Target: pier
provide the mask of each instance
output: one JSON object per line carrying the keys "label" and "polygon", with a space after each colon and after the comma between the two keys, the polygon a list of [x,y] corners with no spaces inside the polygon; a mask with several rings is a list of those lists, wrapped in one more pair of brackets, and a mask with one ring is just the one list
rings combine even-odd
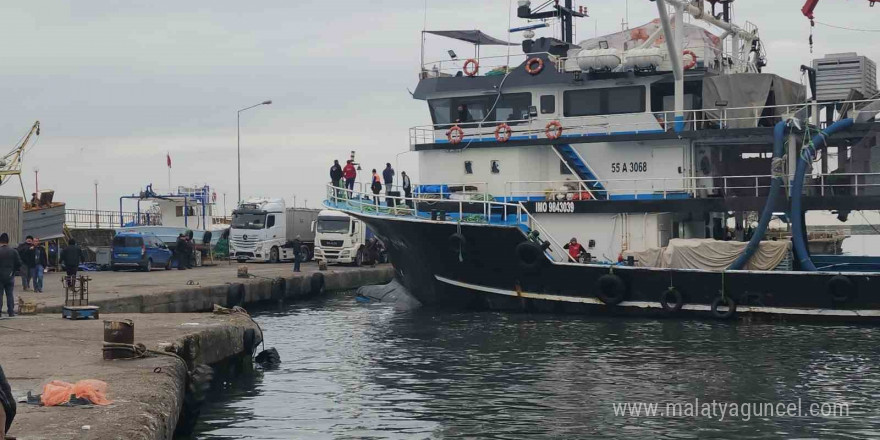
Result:
{"label": "pier", "polygon": [[[86,379],[99,379],[109,384],[108,397],[114,402],[106,406],[45,407],[21,403],[9,434],[19,439],[113,439],[117,438],[172,439],[176,428],[193,423],[197,410],[185,406],[192,400],[191,373],[197,365],[211,365],[217,375],[233,375],[252,366],[251,359],[262,339],[256,323],[243,313],[222,314],[210,313],[216,305],[225,307],[244,306],[269,301],[294,301],[330,292],[389,282],[394,275],[390,264],[372,268],[332,267],[320,272],[314,264],[303,265],[303,272],[293,273],[289,265],[248,265],[248,279],[238,277],[238,264],[223,264],[184,271],[122,272],[89,272],[91,304],[100,307],[100,319],[71,321],[60,317],[64,296],[59,273],[46,273],[44,293],[22,292],[21,298],[38,304],[38,314],[0,320],[0,337],[3,341],[2,364],[16,400],[20,401],[29,393],[40,394],[43,385],[52,380],[61,380],[72,383]],[[127,320],[134,323],[135,341],[150,350],[173,353],[177,355],[151,355],[131,360],[104,360],[102,354],[104,320]],[[266,334],[268,348],[277,335]]]}

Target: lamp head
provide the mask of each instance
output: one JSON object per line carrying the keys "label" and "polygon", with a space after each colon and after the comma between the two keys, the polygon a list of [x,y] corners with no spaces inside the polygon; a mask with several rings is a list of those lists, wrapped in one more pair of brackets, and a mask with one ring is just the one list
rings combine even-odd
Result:
{"label": "lamp head", "polygon": [[267,100],[260,103],[263,105],[268,105],[272,104],[272,101],[271,100]]}

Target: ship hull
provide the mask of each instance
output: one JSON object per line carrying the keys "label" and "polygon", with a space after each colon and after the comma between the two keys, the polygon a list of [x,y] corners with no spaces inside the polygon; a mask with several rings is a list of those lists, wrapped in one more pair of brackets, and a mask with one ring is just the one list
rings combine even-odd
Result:
{"label": "ship hull", "polygon": [[[387,246],[399,281],[425,306],[458,309],[664,317],[703,317],[716,319],[761,318],[796,320],[857,322],[880,322],[880,274],[772,271],[718,271],[645,268],[591,264],[553,263],[547,260],[537,268],[524,266],[517,253],[517,246],[527,239],[520,229],[512,226],[439,222],[352,213],[370,226]],[[615,295],[607,295],[609,278],[622,283],[622,297],[616,305]],[[464,241],[449,238],[455,234],[464,237]],[[735,311],[730,313],[730,299],[735,303]]]}

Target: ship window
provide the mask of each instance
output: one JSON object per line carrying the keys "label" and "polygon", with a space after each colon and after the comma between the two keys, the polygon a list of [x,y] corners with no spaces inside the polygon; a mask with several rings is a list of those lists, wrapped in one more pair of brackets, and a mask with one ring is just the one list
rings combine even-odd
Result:
{"label": "ship window", "polygon": [[560,161],[560,174],[565,175],[569,175],[573,174],[572,172],[566,164],[566,163],[561,160]]}
{"label": "ship window", "polygon": [[645,111],[645,98],[644,87],[640,86],[627,87],[600,89],[572,90],[564,92],[563,99],[563,109],[565,117],[588,116],[633,113],[640,113]]}
{"label": "ship window", "polygon": [[539,98],[540,100],[541,114],[552,114],[556,112],[555,105],[555,95],[544,95]]}
{"label": "ship window", "polygon": [[273,215],[269,215],[267,218],[267,226],[265,227],[269,228],[273,227],[275,224],[275,216]]}
{"label": "ship window", "polygon": [[492,160],[490,165],[490,169],[491,173],[495,174],[499,174],[500,172],[500,162],[497,160]]}
{"label": "ship window", "polygon": [[516,93],[514,94],[503,94],[500,99],[495,95],[490,95],[450,98],[433,99],[428,100],[429,108],[433,123],[438,125],[467,124],[471,123],[475,127],[479,122],[510,121],[528,119],[531,97],[531,93]]}
{"label": "ship window", "polygon": [[465,174],[473,174],[473,170],[472,161],[465,161],[464,164]]}
{"label": "ship window", "polygon": [[[197,215],[195,212],[195,208],[194,206],[188,205],[187,207],[186,205],[187,211],[187,215],[188,217]],[[176,217],[182,217],[184,216],[183,211],[184,206],[176,206]]]}

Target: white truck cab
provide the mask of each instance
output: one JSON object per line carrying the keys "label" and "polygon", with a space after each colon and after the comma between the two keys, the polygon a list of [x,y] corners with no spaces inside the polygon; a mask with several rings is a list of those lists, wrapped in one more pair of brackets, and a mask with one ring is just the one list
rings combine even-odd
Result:
{"label": "white truck cab", "polygon": [[253,199],[241,204],[233,213],[233,218],[229,237],[230,259],[239,261],[272,262],[293,261],[295,257],[295,250],[291,245],[298,236],[300,240],[300,249],[302,261],[311,260],[312,248],[314,238],[311,225],[318,211],[302,208],[286,208],[284,199]]}
{"label": "white truck cab", "polygon": [[333,263],[362,265],[364,258],[364,250],[368,235],[367,227],[364,223],[340,211],[332,210],[321,210],[315,223],[316,230],[315,243],[315,259],[319,261],[325,261],[329,264]]}

